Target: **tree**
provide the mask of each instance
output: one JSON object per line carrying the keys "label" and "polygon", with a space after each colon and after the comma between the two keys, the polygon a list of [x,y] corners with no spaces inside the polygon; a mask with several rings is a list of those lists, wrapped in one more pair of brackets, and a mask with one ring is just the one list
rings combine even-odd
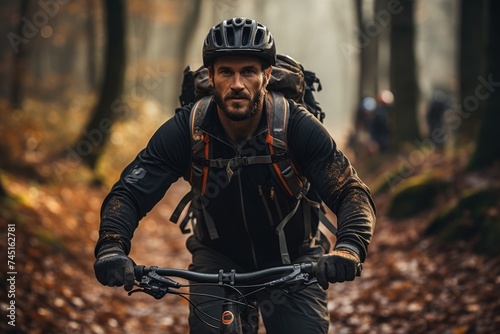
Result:
{"label": "tree", "polygon": [[[375,97],[379,90],[379,83],[388,79],[379,68],[379,58],[380,36],[385,37],[386,29],[388,25],[389,21],[378,15],[380,13],[383,15],[387,0],[378,0],[374,2],[369,2],[361,0],[356,0],[354,9],[357,28],[357,50],[359,54],[358,94],[357,99],[358,104],[354,113],[354,129],[349,138],[349,145],[357,157],[369,156],[380,139],[378,128],[373,127],[374,123]],[[384,150],[387,148],[383,145],[377,148]],[[387,124],[386,117],[382,123]],[[371,9],[367,7],[366,4],[371,5]]]}
{"label": "tree", "polygon": [[183,21],[180,42],[181,44],[179,50],[180,50],[179,57],[180,61],[184,64],[186,63],[186,58],[190,43],[195,33],[197,27],[201,12],[201,7],[202,3],[201,0],[195,0],[191,2],[191,5]]}
{"label": "tree", "polygon": [[[97,42],[96,38],[89,38],[88,43],[88,79],[90,87],[94,88],[98,82],[97,67],[97,63],[96,59],[97,53]],[[96,8],[96,4],[94,0],[89,0],[87,4],[88,15],[86,23],[86,27],[89,36],[95,36],[97,32],[96,25],[96,21],[94,17],[97,12]]]}
{"label": "tree", "polygon": [[[485,61],[487,28],[487,0],[461,0],[461,20],[459,38],[459,74],[460,96],[462,101],[469,96],[474,96],[478,81],[478,76],[484,72],[486,65]],[[469,114],[467,118],[462,124],[458,135],[460,142],[467,142],[473,139],[479,128],[483,107],[482,103],[477,106],[475,111]]]}
{"label": "tree", "polygon": [[500,159],[500,141],[498,138],[498,128],[500,124],[500,57],[500,42],[497,37],[500,36],[500,22],[496,16],[500,13],[500,1],[489,0],[488,3],[487,35],[488,37],[486,59],[486,76],[482,78],[481,82],[483,86],[480,91],[481,95],[476,94],[476,99],[485,98],[485,107],[480,129],[478,133],[475,151],[472,156],[469,165],[469,169],[476,169],[485,167]]}
{"label": "tree", "polygon": [[[13,108],[21,108],[23,99],[22,94],[22,89],[24,78],[26,71],[27,54],[26,47],[24,44],[23,29],[23,25],[26,23],[22,20],[19,20],[17,35],[21,40],[20,42],[15,44],[14,50],[15,54],[14,63],[14,70],[12,76],[11,90],[10,99],[10,103]],[[24,18],[28,17],[29,6],[30,0],[21,0],[20,3],[20,17]]]}
{"label": "tree", "polygon": [[374,15],[377,28],[376,43],[376,56],[375,54],[376,68],[375,74],[376,76],[375,91],[378,92],[383,89],[388,89],[390,80],[389,75],[389,68],[390,60],[388,56],[390,48],[390,25],[392,18],[389,2],[393,0],[375,0],[375,13]]}
{"label": "tree", "polygon": [[[105,26],[107,38],[105,54],[105,71],[99,98],[98,102],[93,111],[90,119],[85,128],[82,135],[75,145],[74,151],[78,153],[83,163],[94,169],[98,159],[104,148],[110,135],[110,130],[113,123],[117,118],[119,109],[115,105],[123,89],[126,64],[125,21],[125,2],[122,0],[105,0],[106,25]],[[81,145],[85,143],[88,145]]]}
{"label": "tree", "polygon": [[359,71],[359,81],[358,100],[361,100],[365,96],[375,96],[377,92],[377,37],[379,32],[373,33],[368,30],[378,27],[372,17],[368,20],[364,18],[363,4],[364,0],[356,0],[355,5],[356,19],[358,27],[358,41],[360,46],[359,55],[360,68]]}
{"label": "tree", "polygon": [[[190,2],[190,6],[186,12],[186,15],[181,26],[181,31],[180,44],[178,48],[179,52],[177,56],[180,63],[179,72],[177,76],[178,78],[182,78],[184,69],[187,65],[187,56],[189,48],[195,34],[196,28],[198,24],[200,18],[202,2],[201,0],[195,0]],[[174,93],[176,94],[179,92],[175,91]]]}
{"label": "tree", "polygon": [[417,122],[417,112],[418,90],[416,71],[416,63],[414,47],[415,39],[413,14],[414,10],[414,2],[410,0],[402,1],[398,9],[392,16],[390,51],[390,82],[391,90],[394,95],[394,105],[389,116],[393,126],[392,133],[392,146],[402,143],[412,143],[420,137]]}
{"label": "tree", "polygon": [[1,178],[0,180],[0,200],[7,196],[7,193],[4,187]]}

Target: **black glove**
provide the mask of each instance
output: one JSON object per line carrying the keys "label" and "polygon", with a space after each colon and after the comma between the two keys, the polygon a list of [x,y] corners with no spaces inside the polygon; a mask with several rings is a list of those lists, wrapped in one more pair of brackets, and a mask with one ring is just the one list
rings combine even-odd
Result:
{"label": "black glove", "polygon": [[135,263],[127,256],[119,242],[112,241],[102,245],[99,250],[96,256],[96,260],[94,264],[94,269],[97,280],[104,285],[111,286],[124,286],[125,291],[129,291],[133,288],[134,280],[134,267]]}
{"label": "black glove", "polygon": [[328,289],[329,283],[334,283],[338,282],[351,281],[355,279],[355,277],[361,273],[361,265],[359,256],[353,251],[349,249],[336,249],[330,253],[322,256],[318,261],[316,277],[319,285],[325,290]]}

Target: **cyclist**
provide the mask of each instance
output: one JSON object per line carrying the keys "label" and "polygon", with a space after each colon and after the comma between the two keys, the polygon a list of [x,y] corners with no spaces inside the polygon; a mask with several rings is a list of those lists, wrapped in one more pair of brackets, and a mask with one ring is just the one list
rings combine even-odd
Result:
{"label": "cyclist", "polygon": [[[278,296],[272,291],[264,291],[255,296],[256,302],[261,308],[264,324],[269,333],[327,333],[329,324],[326,289],[330,283],[354,280],[360,264],[365,260],[375,224],[375,208],[367,187],[360,179],[346,157],[337,147],[335,142],[320,122],[304,108],[289,100],[290,115],[287,130],[287,151],[298,173],[307,178],[311,185],[305,196],[312,201],[323,201],[337,216],[338,231],[336,245],[330,253],[327,238],[319,232],[319,209],[312,205],[297,205],[297,199],[287,194],[269,164],[234,165],[233,176],[226,175],[227,168],[210,168],[208,178],[215,190],[196,199],[196,221],[193,234],[186,240],[187,249],[193,254],[189,269],[209,273],[234,269],[240,272],[257,270],[281,264],[283,259],[276,227],[287,214],[293,213],[285,229],[287,251],[291,262],[318,261],[318,283],[295,294]],[[254,20],[245,17],[225,20],[211,28],[203,44],[203,63],[208,69],[210,83],[215,93],[201,128],[209,137],[212,157],[226,159],[266,155],[267,117],[266,87],[276,60],[276,47],[273,37],[267,28]],[[104,200],[101,211],[100,236],[95,249],[96,261],[94,265],[96,277],[102,284],[110,286],[123,286],[127,291],[133,288],[133,261],[128,257],[131,247],[131,239],[140,219],[163,197],[170,185],[181,177],[188,179],[193,157],[190,127],[191,105],[181,110],[163,124],[152,137],[146,146],[124,170],[119,180]],[[191,312],[189,319],[191,333],[211,333],[209,329]],[[217,317],[221,310],[207,304],[206,311]],[[191,291],[217,293],[206,288],[196,287]],[[192,297],[195,303],[203,300],[199,297]]]}

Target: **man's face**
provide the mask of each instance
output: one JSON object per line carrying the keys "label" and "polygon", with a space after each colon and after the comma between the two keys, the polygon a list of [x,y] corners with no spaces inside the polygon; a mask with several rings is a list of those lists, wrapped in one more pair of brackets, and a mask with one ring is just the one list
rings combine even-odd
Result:
{"label": "man's face", "polygon": [[261,61],[253,57],[239,56],[225,56],[217,59],[214,63],[209,72],[209,77],[215,91],[214,98],[220,110],[222,110],[226,117],[234,121],[241,121],[253,117],[262,106],[262,102],[266,92],[265,88],[267,84],[270,73],[263,72]]}

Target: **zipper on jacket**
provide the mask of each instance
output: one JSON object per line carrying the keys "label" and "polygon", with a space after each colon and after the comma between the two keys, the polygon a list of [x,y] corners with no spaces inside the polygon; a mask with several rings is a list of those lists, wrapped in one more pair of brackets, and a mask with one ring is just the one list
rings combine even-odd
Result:
{"label": "zipper on jacket", "polygon": [[266,199],[263,192],[262,187],[261,185],[258,185],[258,191],[261,198],[267,214],[269,222],[272,228],[274,225],[274,224],[271,212]]}
{"label": "zipper on jacket", "polygon": [[283,220],[283,217],[279,202],[277,198],[276,197],[276,193],[274,187],[271,187],[270,192],[270,200],[274,202],[279,216],[280,222]]}
{"label": "zipper on jacket", "polygon": [[[243,198],[241,179],[241,173],[238,172],[237,175],[239,186],[241,206],[242,208],[242,218],[245,229],[250,241],[251,251],[254,264],[255,268],[259,268],[255,251],[255,246],[248,228],[248,223],[246,219],[244,197]],[[222,143],[229,146],[234,149],[237,158],[241,155],[241,151],[244,145],[248,140],[244,143],[235,147],[234,145],[227,142],[222,138],[215,136],[211,136],[216,139]],[[267,131],[267,129],[264,129],[250,139],[258,136]]]}
{"label": "zipper on jacket", "polygon": [[255,252],[255,247],[250,233],[248,228],[248,224],[246,219],[245,208],[244,198],[243,196],[241,180],[241,173],[237,173],[238,180],[240,193],[240,197],[242,210],[242,217],[245,228],[246,231],[250,241],[251,251],[254,263],[255,268],[259,268]]}

